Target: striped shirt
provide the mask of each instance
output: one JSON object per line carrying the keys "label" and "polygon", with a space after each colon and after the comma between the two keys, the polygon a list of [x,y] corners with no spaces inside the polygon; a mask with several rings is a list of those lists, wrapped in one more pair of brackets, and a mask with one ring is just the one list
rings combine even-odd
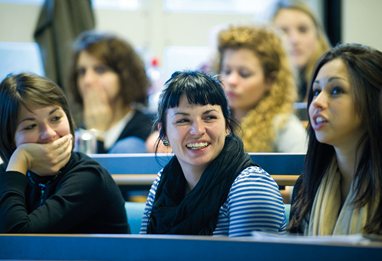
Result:
{"label": "striped shirt", "polygon": [[[226,236],[233,237],[250,236],[252,231],[281,232],[285,230],[286,226],[286,219],[283,201],[277,184],[269,174],[261,168],[256,166],[252,166],[243,170],[234,181],[230,189],[227,199],[220,208],[217,225],[213,233],[214,236]],[[160,180],[161,173],[159,173],[149,192],[142,220],[140,234],[147,234],[147,226],[155,196],[156,191]]]}

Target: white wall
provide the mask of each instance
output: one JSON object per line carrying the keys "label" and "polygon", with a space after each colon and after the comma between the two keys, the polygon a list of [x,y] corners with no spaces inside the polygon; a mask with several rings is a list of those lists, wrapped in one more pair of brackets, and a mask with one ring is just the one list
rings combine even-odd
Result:
{"label": "white wall", "polygon": [[27,4],[22,5],[20,4],[1,3],[0,1],[0,41],[7,42],[28,42],[33,41],[33,34],[34,28],[37,22],[40,6]]}
{"label": "white wall", "polygon": [[[166,57],[165,48],[171,46],[190,46],[199,47],[203,50],[211,46],[212,39],[211,32],[219,25],[229,22],[233,23],[244,22],[253,22],[255,19],[253,15],[215,14],[173,13],[163,11],[163,0],[145,0],[149,2],[147,7],[139,11],[100,9],[96,9],[97,28],[101,30],[113,31],[123,36],[150,56],[162,58]],[[343,0],[343,42],[361,42],[382,50],[382,37],[379,28],[382,24],[382,16],[380,12],[382,8],[382,0]],[[40,6],[29,4],[15,4],[11,1],[0,1],[0,42],[33,42],[33,32],[38,18]],[[308,0],[307,2],[321,13],[321,0]]]}
{"label": "white wall", "polygon": [[[157,57],[161,63],[162,67],[162,80],[167,79],[169,75],[175,68],[180,69],[193,68],[197,65],[208,60],[209,50],[212,49],[212,38],[211,33],[217,26],[228,23],[245,23],[257,21],[253,14],[207,13],[198,13],[186,12],[176,13],[163,10],[164,0],[146,0],[146,5],[141,9],[137,11],[133,11],[126,9],[117,10],[104,8],[95,10],[96,18],[96,27],[100,30],[114,32],[130,41],[136,47],[141,50],[145,60],[147,61],[152,57]],[[40,9],[40,5],[25,4],[21,5],[12,3],[11,1],[2,3],[0,0],[0,41],[9,42],[33,42],[33,32],[39,15]],[[175,61],[171,56],[180,52],[185,52],[185,56]],[[189,47],[191,48],[178,49],[178,46]],[[256,0],[260,2],[263,0]]]}
{"label": "white wall", "polygon": [[342,21],[343,27],[343,33],[342,37],[344,42],[356,42],[369,45],[382,51],[382,32],[381,28],[382,24],[382,1],[378,0],[342,0],[343,4],[343,17]]}

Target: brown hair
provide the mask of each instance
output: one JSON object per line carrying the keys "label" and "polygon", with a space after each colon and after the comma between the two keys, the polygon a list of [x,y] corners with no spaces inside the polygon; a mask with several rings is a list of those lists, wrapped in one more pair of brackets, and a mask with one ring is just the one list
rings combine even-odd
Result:
{"label": "brown hair", "polygon": [[[353,202],[357,208],[367,205],[371,208],[364,231],[367,233],[382,234],[382,140],[381,136],[382,126],[379,95],[382,91],[382,52],[364,45],[358,44],[342,44],[333,48],[323,55],[314,71],[312,80],[309,87],[312,88],[313,82],[322,67],[329,62],[335,59],[341,59],[347,68],[350,82],[352,87],[351,91],[353,98],[355,110],[361,119],[365,133],[357,147],[356,155],[360,155],[360,159],[356,166],[356,171],[354,177],[355,181],[355,197]],[[303,180],[295,202],[292,206],[293,214],[290,219],[289,228],[291,232],[302,232],[302,225],[308,217],[311,210],[316,193],[326,170],[335,156],[335,151],[333,146],[319,142],[316,137],[311,125],[309,124],[308,128],[309,138],[308,149],[305,160],[305,167]],[[314,98],[311,91],[308,98],[308,109]]]}
{"label": "brown hair", "polygon": [[61,88],[54,82],[44,77],[33,74],[23,73],[11,75],[9,75],[0,83],[0,125],[2,126],[3,130],[0,136],[0,154],[4,162],[7,164],[12,154],[16,148],[15,141],[15,134],[18,124],[17,120],[19,111],[21,106],[28,108],[28,104],[32,103],[37,105],[46,106],[57,105],[61,107],[67,116],[69,122],[71,134],[74,136],[74,123],[69,108],[68,102]]}
{"label": "brown hair", "polygon": [[95,57],[114,71],[118,75],[121,88],[120,89],[120,96],[126,106],[136,103],[146,104],[147,100],[148,90],[150,83],[146,74],[144,62],[142,60],[131,44],[124,40],[112,34],[93,31],[88,31],[81,34],[76,40],[73,48],[74,50],[68,86],[68,88],[75,102],[82,107],[82,99],[77,82],[78,77],[77,64],[80,53],[85,51]]}

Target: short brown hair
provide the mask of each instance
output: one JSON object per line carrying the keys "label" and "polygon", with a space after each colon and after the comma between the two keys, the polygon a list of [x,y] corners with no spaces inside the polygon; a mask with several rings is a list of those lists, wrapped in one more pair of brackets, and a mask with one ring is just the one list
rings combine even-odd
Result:
{"label": "short brown hair", "polygon": [[95,31],[86,31],[79,36],[76,40],[73,47],[73,56],[67,89],[75,102],[81,107],[83,102],[77,82],[78,76],[77,65],[80,53],[85,51],[95,57],[112,70],[118,75],[120,86],[121,86],[119,94],[122,98],[125,105],[129,105],[133,103],[147,104],[147,100],[148,90],[150,83],[146,73],[144,62],[129,42],[110,33],[99,32]]}
{"label": "short brown hair", "polygon": [[16,148],[15,141],[15,134],[18,124],[17,120],[19,111],[21,106],[28,108],[27,104],[30,103],[44,106],[57,105],[61,107],[66,114],[69,122],[71,134],[74,136],[74,123],[69,108],[68,102],[62,89],[54,82],[44,77],[35,74],[23,73],[18,74],[10,74],[0,83],[0,124],[2,128],[0,139],[0,154],[3,161],[7,164],[12,154]]}

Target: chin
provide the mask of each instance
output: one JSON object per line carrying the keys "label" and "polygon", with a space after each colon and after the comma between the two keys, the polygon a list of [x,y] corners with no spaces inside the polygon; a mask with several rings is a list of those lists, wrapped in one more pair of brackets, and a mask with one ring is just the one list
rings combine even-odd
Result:
{"label": "chin", "polygon": [[209,164],[213,159],[212,158],[208,156],[203,156],[205,157],[193,158],[189,159],[189,161],[191,164],[196,166]]}
{"label": "chin", "polygon": [[326,137],[317,137],[315,138],[319,141],[318,142],[329,145],[332,145],[332,141],[331,143],[330,140]]}

